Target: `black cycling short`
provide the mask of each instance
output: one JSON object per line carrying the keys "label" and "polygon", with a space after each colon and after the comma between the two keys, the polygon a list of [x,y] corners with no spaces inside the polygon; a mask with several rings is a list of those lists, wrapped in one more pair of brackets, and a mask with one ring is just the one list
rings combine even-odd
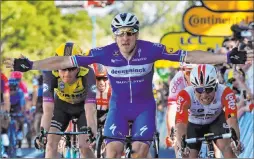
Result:
{"label": "black cycling short", "polygon": [[[194,124],[189,122],[187,126],[187,138],[192,138],[201,137],[205,136],[203,135],[209,133],[214,133],[215,135],[219,135],[225,133],[227,133],[229,129],[226,123],[224,111],[222,111],[222,113],[218,116],[216,120],[211,123],[212,124],[202,125]],[[196,143],[194,144],[188,144],[188,146],[190,149],[194,149],[198,151],[200,151],[201,145],[203,143]]]}
{"label": "black cycling short", "polygon": [[97,110],[97,128],[103,127],[105,123],[106,119],[106,117],[104,120],[100,121],[99,119],[103,116],[108,113],[108,110]]}
{"label": "black cycling short", "polygon": [[61,100],[60,99],[56,97],[54,103],[55,104],[52,121],[51,122],[51,127],[54,127],[60,130],[61,131],[65,131],[68,126],[68,125],[71,120],[71,119],[76,118],[78,119],[77,124],[79,130],[79,132],[82,127],[86,127],[87,125],[84,107],[84,102],[79,103],[75,104],[71,104]]}

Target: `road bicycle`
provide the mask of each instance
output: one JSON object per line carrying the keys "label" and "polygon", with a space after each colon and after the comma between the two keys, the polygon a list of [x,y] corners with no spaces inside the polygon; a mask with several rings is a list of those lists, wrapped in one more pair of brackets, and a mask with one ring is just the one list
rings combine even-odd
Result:
{"label": "road bicycle", "polygon": [[199,154],[199,158],[215,158],[215,156],[213,142],[214,141],[218,139],[224,139],[231,138],[236,146],[238,145],[238,138],[237,138],[235,130],[232,128],[230,128],[230,132],[228,133],[223,134],[219,135],[214,135],[214,133],[208,133],[203,136],[205,137],[193,138],[186,139],[186,135],[184,135],[182,136],[181,147],[181,152],[184,152],[184,150],[187,146],[187,144],[202,142],[206,145],[206,153],[203,155],[202,151],[200,150]]}
{"label": "road bicycle", "polygon": [[[65,146],[62,154],[61,155],[62,158],[80,158],[80,155],[78,143],[78,138],[77,136],[81,134],[88,134],[89,136],[89,142],[91,143],[96,140],[95,139],[93,135],[92,131],[90,127],[82,128],[78,133],[77,128],[77,118],[74,118],[73,120],[72,118],[73,128],[71,132],[48,132],[41,128],[41,134],[39,138],[39,139],[43,144],[44,142],[44,147],[46,147],[47,141],[47,135],[50,134],[58,135],[63,136],[63,137],[65,141]],[[44,157],[45,155],[45,150],[44,152]]]}
{"label": "road bicycle", "polygon": [[120,140],[125,142],[125,146],[124,150],[125,158],[132,158],[132,155],[136,153],[132,150],[132,142],[135,141],[149,141],[153,142],[154,154],[154,158],[158,158],[159,156],[159,133],[157,132],[154,133],[153,139],[133,139],[131,133],[133,121],[128,121],[129,127],[129,134],[122,138],[115,137],[111,137],[105,136],[103,134],[103,128],[101,127],[98,128],[98,131],[96,139],[96,146],[95,150],[96,154],[96,157],[99,158],[105,157],[104,150],[103,150],[104,148],[103,143],[104,139],[109,139]]}

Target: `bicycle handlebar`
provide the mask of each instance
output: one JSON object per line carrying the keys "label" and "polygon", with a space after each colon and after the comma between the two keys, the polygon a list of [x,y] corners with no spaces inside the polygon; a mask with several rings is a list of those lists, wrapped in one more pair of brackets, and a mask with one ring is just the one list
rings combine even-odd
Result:
{"label": "bicycle handlebar", "polygon": [[195,143],[205,141],[210,141],[218,139],[225,139],[229,138],[233,139],[233,141],[237,144],[236,147],[238,144],[238,138],[234,129],[232,128],[230,128],[230,133],[227,133],[219,135],[210,135],[198,138],[193,138],[185,139],[186,135],[183,135],[182,138],[182,142],[181,144],[182,148],[185,148],[187,144]]}

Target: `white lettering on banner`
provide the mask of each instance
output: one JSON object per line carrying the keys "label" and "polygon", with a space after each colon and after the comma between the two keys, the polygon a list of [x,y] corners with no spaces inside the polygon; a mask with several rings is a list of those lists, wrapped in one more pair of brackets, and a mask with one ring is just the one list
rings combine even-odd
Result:
{"label": "white lettering on banner", "polygon": [[107,70],[109,75],[113,77],[136,77],[143,76],[151,72],[153,68],[153,64],[151,62],[150,64],[138,65],[130,65],[119,67],[111,67],[107,66]]}
{"label": "white lettering on banner", "polygon": [[229,107],[233,110],[237,109],[236,108],[236,101],[233,96],[234,94],[235,93],[232,93],[228,94],[225,98],[228,102]]}

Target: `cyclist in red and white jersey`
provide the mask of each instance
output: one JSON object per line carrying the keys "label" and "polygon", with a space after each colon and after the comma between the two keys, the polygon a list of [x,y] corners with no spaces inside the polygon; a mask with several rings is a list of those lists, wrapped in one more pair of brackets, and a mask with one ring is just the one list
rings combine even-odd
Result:
{"label": "cyclist in red and white jersey", "polygon": [[173,142],[170,138],[171,134],[171,129],[174,128],[175,124],[176,106],[176,99],[179,92],[186,87],[190,85],[190,71],[193,70],[191,69],[197,65],[195,64],[180,63],[180,71],[177,72],[171,81],[169,87],[168,106],[166,118],[167,127],[168,131],[168,135],[166,138],[166,145],[167,147],[171,147],[173,146]]}
{"label": "cyclist in red and white jersey", "polygon": [[23,73],[18,71],[12,71],[10,77],[11,75],[11,78],[17,79],[19,82],[19,87],[23,92],[25,96],[25,99],[28,100],[29,98],[29,96],[27,86],[25,82],[23,80],[22,82]]}
{"label": "cyclist in red and white jersey", "polygon": [[[216,135],[226,133],[228,127],[232,127],[236,132],[238,139],[240,139],[240,133],[238,124],[237,119],[237,114],[236,99],[235,95],[232,90],[228,87],[220,84],[218,84],[217,73],[213,65],[206,64],[204,65],[198,65],[198,67],[193,68],[190,75],[190,81],[192,85],[187,87],[181,91],[179,93],[177,97],[176,129],[176,142],[177,146],[181,149],[181,137],[185,134],[187,134],[187,138],[191,138],[202,137],[207,133],[213,133]],[[219,139],[215,141],[215,143],[221,151],[225,158],[235,158],[236,154],[240,152],[242,148],[242,144],[238,144],[237,148],[230,144],[230,139]],[[201,143],[187,145],[190,149],[189,158],[198,158],[198,153],[201,147]],[[223,110],[225,107],[225,113]],[[184,153],[183,155],[189,155]]]}

